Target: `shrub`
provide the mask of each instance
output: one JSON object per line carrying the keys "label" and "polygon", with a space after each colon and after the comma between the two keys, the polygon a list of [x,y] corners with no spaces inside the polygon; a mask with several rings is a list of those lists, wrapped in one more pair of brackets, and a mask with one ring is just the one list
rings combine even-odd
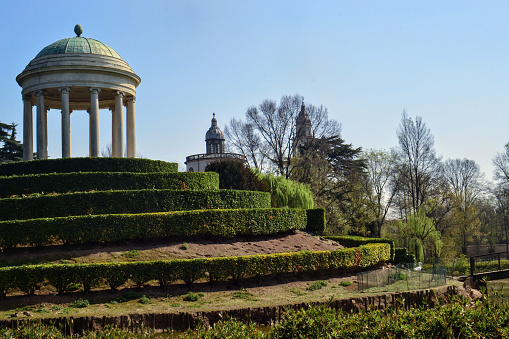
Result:
{"label": "shrub", "polygon": [[286,179],[281,176],[275,176],[271,174],[257,173],[258,177],[269,187],[271,193],[272,203],[274,207],[288,207],[295,208],[312,209],[314,204],[313,200],[313,196],[308,186]]}
{"label": "shrub", "polygon": [[391,251],[391,261],[393,261],[395,256],[395,248],[394,241],[390,239],[378,238],[374,238],[355,236],[325,236],[324,238],[336,241],[342,245],[346,247],[357,247],[361,245],[379,243],[386,243],[390,245]]}
{"label": "shrub", "polygon": [[90,304],[89,300],[79,298],[81,299],[79,299],[75,301],[70,304],[70,307],[77,308],[85,308],[89,306]]}
{"label": "shrub", "polygon": [[317,281],[311,284],[311,285],[307,287],[307,290],[312,291],[320,290],[323,286],[324,287],[328,285],[328,283],[324,281]]}
{"label": "shrub", "polygon": [[[164,289],[173,281],[182,280],[189,286],[208,275],[217,281],[231,278],[239,281],[243,279],[296,272],[301,268],[307,271],[334,270],[347,270],[371,266],[386,261],[390,258],[390,245],[381,243],[364,245],[358,248],[344,249],[335,251],[299,252],[230,257],[187,259],[141,262],[86,264],[69,264],[65,271],[74,272],[76,281],[84,286],[85,292],[89,291],[94,282],[104,279],[113,291],[128,279],[157,280]],[[18,288],[32,295],[36,288],[44,282],[45,278],[57,275],[62,270],[61,265],[27,265],[0,268],[0,284],[0,289],[13,288]],[[14,282],[6,288],[7,281]]]}
{"label": "shrub", "polygon": [[152,300],[148,297],[144,295],[139,299],[139,301],[138,302],[142,304],[151,304],[152,302]]}
{"label": "shrub", "polygon": [[408,254],[408,252],[406,248],[395,248],[394,264],[405,263],[414,263],[415,261],[415,256],[412,254]]}
{"label": "shrub", "polygon": [[323,234],[326,228],[325,209],[323,208],[317,208],[315,209],[308,209],[306,210],[307,214],[307,222],[306,231],[317,234]]}
{"label": "shrub", "polygon": [[90,215],[0,222],[0,246],[11,247],[17,245],[42,244],[48,243],[49,239],[62,241],[68,244],[73,244],[93,242],[108,242],[133,239],[145,239],[175,236],[189,236],[206,235],[226,237],[232,237],[236,235],[262,235],[273,234],[298,229],[304,229],[306,225],[306,215],[304,210],[282,208],[278,209],[204,210],[138,214],[122,214]]}
{"label": "shrub", "polygon": [[269,192],[267,185],[257,177],[257,175],[249,168],[248,168],[244,162],[239,160],[226,159],[224,160],[214,161],[206,166],[205,171],[208,172],[215,172],[219,174],[219,187],[222,189],[232,189],[241,190],[258,191]]}
{"label": "shrub", "polygon": [[178,172],[178,164],[157,160],[130,158],[90,158],[68,158],[50,159],[27,161],[13,162],[0,165],[0,176],[19,175],[49,173],[62,173],[85,172],[138,172],[142,173],[155,172]]}
{"label": "shrub", "polygon": [[217,173],[211,172],[206,173],[202,172],[197,173],[185,172],[174,173],[166,172],[144,173],[118,172],[81,172],[79,173],[59,173],[37,174],[18,176],[17,175],[0,177],[0,186],[2,189],[0,192],[0,197],[9,197],[15,195],[28,195],[36,193],[61,193],[74,192],[116,190],[134,190],[149,189],[196,190],[200,189],[204,190],[215,189],[219,189],[219,177]]}
{"label": "shrub", "polygon": [[17,220],[41,218],[86,215],[94,215],[114,213],[146,213],[185,210],[251,208],[270,208],[270,194],[265,192],[257,192],[234,190],[209,190],[205,191],[159,190],[148,189],[146,190],[112,191],[87,192],[53,195],[42,195],[23,198],[14,198],[0,199],[0,220]]}
{"label": "shrub", "polygon": [[202,295],[194,293],[191,291],[189,291],[183,298],[184,301],[188,301],[193,302],[198,301]]}

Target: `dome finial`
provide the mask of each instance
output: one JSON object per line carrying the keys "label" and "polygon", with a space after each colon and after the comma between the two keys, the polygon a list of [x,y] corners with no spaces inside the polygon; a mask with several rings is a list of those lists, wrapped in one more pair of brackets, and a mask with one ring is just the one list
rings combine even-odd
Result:
{"label": "dome finial", "polygon": [[77,35],[77,37],[80,37],[83,32],[83,27],[79,24],[77,24],[76,26],[75,24],[74,31]]}

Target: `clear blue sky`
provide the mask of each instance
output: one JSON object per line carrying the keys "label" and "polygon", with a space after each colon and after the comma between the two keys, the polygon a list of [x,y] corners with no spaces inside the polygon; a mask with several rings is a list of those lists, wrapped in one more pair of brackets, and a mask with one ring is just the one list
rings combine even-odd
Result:
{"label": "clear blue sky", "polygon": [[[397,145],[396,131],[404,109],[410,117],[421,116],[434,135],[437,153],[445,158],[466,158],[475,160],[490,180],[493,169],[491,159],[509,140],[509,24],[509,1],[503,1],[151,1],[1,1],[0,6],[0,86],[2,102],[0,122],[17,122],[22,140],[22,98],[15,78],[43,47],[59,39],[74,36],[73,27],[79,22],[84,28],[83,35],[104,42],[116,50],[142,79],[136,102],[138,153],[148,158],[184,163],[186,155],[206,152],[204,138],[214,111],[222,129],[232,117],[243,118],[246,108],[268,98],[279,100],[283,94],[302,94],[307,102],[328,107],[330,116],[342,123],[342,138],[356,147],[388,149]],[[72,156],[88,156],[88,114],[78,111],[72,114]],[[49,156],[60,158],[60,113],[52,109],[49,114]],[[111,120],[109,111],[101,111],[101,149],[111,140]]]}

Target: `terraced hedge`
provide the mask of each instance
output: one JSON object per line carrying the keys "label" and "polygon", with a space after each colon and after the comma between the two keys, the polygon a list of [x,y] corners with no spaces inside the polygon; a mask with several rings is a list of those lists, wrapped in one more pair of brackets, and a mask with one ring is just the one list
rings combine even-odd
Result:
{"label": "terraced hedge", "polygon": [[143,173],[117,172],[84,172],[82,173],[59,173],[24,175],[25,176],[8,176],[0,177],[0,198],[4,198],[16,195],[18,196],[36,193],[61,193],[91,191],[118,190],[163,189],[184,189],[194,190],[201,189],[205,190],[212,189],[219,189],[219,177],[217,173],[213,172],[183,172],[173,173],[165,172]]}
{"label": "terraced hedge", "polygon": [[83,264],[39,265],[8,267],[0,268],[0,296],[5,297],[9,289],[18,289],[32,295],[46,280],[62,294],[71,283],[82,284],[86,293],[97,281],[105,281],[113,291],[130,279],[139,286],[150,280],[157,280],[162,288],[166,289],[171,282],[184,281],[187,285],[191,285],[196,281],[204,278],[208,275],[210,281],[222,281],[232,279],[239,281],[248,278],[291,273],[311,272],[325,270],[347,270],[372,266],[390,260],[390,245],[382,243],[360,246],[356,248],[352,248],[333,251],[319,251],[315,252],[307,251],[261,255],[174,260],[160,261],[117,263]]}
{"label": "terraced hedge", "polygon": [[0,220],[20,220],[40,218],[58,217],[84,215],[93,215],[113,213],[119,214],[128,213],[144,213],[186,210],[238,208],[271,208],[270,193],[266,192],[234,190],[163,190],[146,189],[148,190],[108,191],[86,192],[52,195],[43,195],[20,198],[10,198],[0,199]]}
{"label": "terraced hedge", "polygon": [[390,239],[380,238],[374,238],[355,236],[326,236],[324,238],[336,241],[337,242],[346,247],[357,247],[363,245],[377,243],[386,243],[390,245],[391,251],[391,261],[393,261],[395,256],[395,248],[394,241]]}
{"label": "terraced hedge", "polygon": [[88,215],[67,217],[47,218],[0,222],[0,247],[12,247],[18,245],[43,245],[58,241],[70,244],[97,242],[110,242],[124,240],[159,238],[175,236],[186,236],[207,235],[229,237],[237,235],[263,235],[274,234],[290,230],[305,229],[307,222],[306,211],[300,209],[276,208],[260,209],[220,209],[156,213]]}
{"label": "terraced hedge", "polygon": [[58,159],[50,159],[27,161],[14,162],[0,165],[0,176],[36,174],[49,173],[96,172],[137,172],[141,173],[158,172],[172,172],[174,173],[178,171],[178,164],[157,160],[130,158],[62,158]]}

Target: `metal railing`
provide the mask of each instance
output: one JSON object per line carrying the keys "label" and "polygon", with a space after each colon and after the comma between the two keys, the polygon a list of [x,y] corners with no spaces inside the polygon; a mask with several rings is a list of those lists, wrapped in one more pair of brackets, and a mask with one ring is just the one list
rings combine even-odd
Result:
{"label": "metal railing", "polygon": [[509,252],[500,252],[494,253],[474,256],[470,257],[470,276],[477,274],[485,273],[509,269]]}
{"label": "metal railing", "polygon": [[196,160],[202,159],[219,158],[234,158],[246,161],[246,160],[245,156],[241,154],[231,153],[213,153],[211,154],[197,154],[186,157],[186,162]]}
{"label": "metal railing", "polygon": [[429,288],[446,285],[447,267],[440,265],[435,265],[432,269],[424,270],[420,266],[416,266],[412,264],[399,264],[395,267],[388,268],[381,270],[357,273],[358,291],[365,291],[369,289],[375,291],[403,291],[408,290]]}

